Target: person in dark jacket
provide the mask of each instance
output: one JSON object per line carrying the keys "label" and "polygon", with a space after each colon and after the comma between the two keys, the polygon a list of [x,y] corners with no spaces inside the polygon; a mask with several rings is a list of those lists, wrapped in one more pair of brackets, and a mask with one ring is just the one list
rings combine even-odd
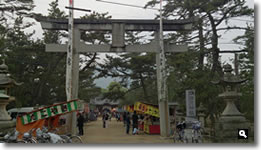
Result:
{"label": "person in dark jacket", "polygon": [[77,124],[79,131],[79,135],[83,135],[85,133],[83,131],[84,119],[83,115],[80,113],[77,119]]}
{"label": "person in dark jacket", "polygon": [[134,134],[133,130],[134,132],[134,128],[138,129],[138,117],[136,113],[136,111],[134,111],[134,114],[132,116],[132,122],[133,124],[132,125],[133,129],[132,127],[132,131]]}
{"label": "person in dark jacket", "polygon": [[130,117],[129,111],[126,115],[126,121],[125,119],[126,123],[126,133],[129,134],[130,124],[131,124]]}
{"label": "person in dark jacket", "polygon": [[105,112],[104,112],[102,117],[103,123],[103,128],[107,128],[107,121],[109,117],[107,113]]}

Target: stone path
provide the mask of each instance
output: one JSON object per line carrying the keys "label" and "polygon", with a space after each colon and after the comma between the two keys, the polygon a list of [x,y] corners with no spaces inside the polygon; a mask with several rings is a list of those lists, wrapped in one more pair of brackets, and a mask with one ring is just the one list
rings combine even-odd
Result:
{"label": "stone path", "polygon": [[[114,118],[110,121],[108,121],[108,128],[103,128],[102,126],[102,122],[101,118],[97,118],[99,119],[96,121],[86,123],[84,127],[84,135],[80,137],[82,138],[84,143],[87,144],[102,144],[100,143],[109,144],[122,144],[126,143],[131,144],[129,143],[136,144],[143,144],[156,143],[154,144],[163,143],[173,143],[173,140],[169,139],[163,139],[158,135],[139,134],[139,135],[126,134],[125,129],[122,122],[117,122]],[[130,131],[132,130],[131,128]]]}

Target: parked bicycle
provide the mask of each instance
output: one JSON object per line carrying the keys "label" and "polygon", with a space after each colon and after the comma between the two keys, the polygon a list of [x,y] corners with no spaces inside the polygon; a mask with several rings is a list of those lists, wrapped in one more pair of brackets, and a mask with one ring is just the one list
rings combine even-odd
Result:
{"label": "parked bicycle", "polygon": [[49,134],[48,133],[48,129],[47,128],[43,128],[42,131],[39,127],[36,131],[36,137],[37,143],[51,143],[51,138]]}
{"label": "parked bicycle", "polygon": [[[55,144],[60,143],[83,143],[81,138],[78,136],[69,134],[67,135],[59,135],[55,133],[49,132],[47,128],[43,127],[42,130],[40,128],[36,129],[31,129],[30,131],[23,133],[23,135],[22,139],[18,139],[19,133],[19,132],[15,130],[4,135],[5,134],[0,135],[0,143],[40,143],[51,143]],[[33,132],[36,131],[36,137],[33,136]]]}
{"label": "parked bicycle", "polygon": [[202,137],[201,127],[201,123],[198,121],[196,121],[192,123],[192,143],[202,143],[203,142]]}
{"label": "parked bicycle", "polygon": [[184,133],[185,135],[185,131],[184,131],[186,127],[186,123],[185,122],[181,122],[177,124],[176,127],[176,131],[174,133],[174,139],[173,137],[174,143],[178,142],[182,143],[186,143],[189,141],[185,138]]}
{"label": "parked bicycle", "polygon": [[[65,134],[67,135],[60,135],[60,137],[64,139],[66,143],[83,143],[81,138],[80,137],[80,136],[69,134]],[[55,132],[58,132],[58,129],[56,129]]]}
{"label": "parked bicycle", "polygon": [[32,136],[34,135],[32,135],[35,129],[33,129],[29,131],[24,133],[23,136],[22,141],[25,143],[37,143],[37,140]]}
{"label": "parked bicycle", "polygon": [[69,135],[60,135],[62,138],[66,140],[66,143],[76,143],[74,144],[80,143],[78,144],[83,143],[81,138],[79,136],[75,135],[67,134]]}
{"label": "parked bicycle", "polygon": [[74,136],[69,134],[67,135],[59,135],[55,133],[55,132],[59,131],[57,129],[53,132],[48,132],[48,129],[46,128],[41,129],[43,130],[37,129],[36,131],[37,139],[38,143],[83,143],[81,138],[78,136]]}
{"label": "parked bicycle", "polygon": [[4,135],[2,134],[0,137],[0,143],[27,143],[25,141],[21,140],[20,140],[17,138],[19,134],[19,132],[15,130],[14,130],[10,132],[8,132],[8,133]]}

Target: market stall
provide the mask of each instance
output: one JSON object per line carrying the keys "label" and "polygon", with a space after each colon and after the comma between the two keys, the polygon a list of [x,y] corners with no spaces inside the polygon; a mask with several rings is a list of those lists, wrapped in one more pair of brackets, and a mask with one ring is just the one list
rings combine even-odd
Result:
{"label": "market stall", "polygon": [[146,103],[136,102],[134,105],[134,110],[140,114],[139,125],[139,130],[142,131],[143,131],[148,134],[160,134],[159,116],[159,111],[157,107],[157,105],[148,104]]}

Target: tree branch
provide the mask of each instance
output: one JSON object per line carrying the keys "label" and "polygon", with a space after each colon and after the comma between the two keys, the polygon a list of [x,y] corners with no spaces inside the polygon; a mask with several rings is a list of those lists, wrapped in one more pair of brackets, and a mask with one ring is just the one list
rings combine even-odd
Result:
{"label": "tree branch", "polygon": [[219,53],[236,53],[249,52],[246,50],[222,50],[224,51],[219,51]]}
{"label": "tree branch", "polygon": [[232,27],[228,26],[229,27],[222,28],[218,28],[217,31],[226,30],[235,30],[235,29],[239,30],[243,30],[254,31],[253,29],[250,29],[246,27],[235,27],[237,26]]}
{"label": "tree branch", "polygon": [[94,53],[93,57],[91,59],[81,71],[85,71],[86,69],[90,68],[91,64],[94,62],[97,57],[96,58],[97,54],[98,53]]}
{"label": "tree branch", "polygon": [[215,25],[217,26],[225,19],[226,19],[228,13],[240,5],[238,4],[239,5],[235,5],[229,9],[225,12],[224,13],[222,18],[220,19],[219,20]]}

